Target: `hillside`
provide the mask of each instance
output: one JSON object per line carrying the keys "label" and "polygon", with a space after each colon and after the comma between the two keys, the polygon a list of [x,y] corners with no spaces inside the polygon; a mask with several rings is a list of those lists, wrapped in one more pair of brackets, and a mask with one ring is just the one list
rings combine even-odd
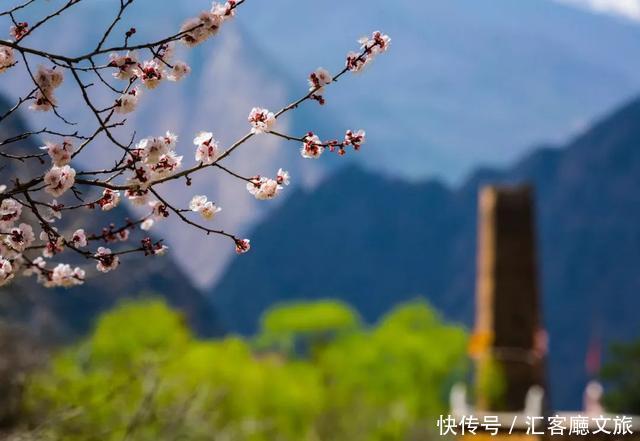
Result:
{"label": "hillside", "polygon": [[211,295],[228,329],[245,333],[254,331],[261,311],[273,303],[294,298],[340,297],[355,306],[366,320],[373,321],[397,302],[423,294],[450,319],[472,324],[476,249],[476,209],[478,188],[485,183],[532,182],[536,189],[545,323],[550,334],[552,400],[557,408],[579,407],[586,376],[583,362],[590,339],[599,338],[604,344],[640,335],[640,326],[636,318],[640,303],[637,296],[640,280],[637,264],[640,260],[640,198],[636,189],[640,186],[640,100],[633,100],[563,148],[541,147],[507,170],[479,170],[461,187],[453,190],[436,181],[413,183],[384,177],[353,167],[345,168],[312,192],[299,191],[254,231],[252,253],[234,262]]}
{"label": "hillside", "polygon": [[[140,255],[132,256],[125,261],[129,268],[106,276],[98,274],[92,267],[87,269],[89,276],[86,284],[78,288],[49,290],[26,279],[10,284],[0,289],[0,320],[24,324],[43,338],[54,341],[71,339],[89,330],[97,314],[124,298],[140,295],[144,292],[157,294],[166,298],[169,303],[183,311],[187,320],[198,333],[205,335],[218,334],[220,330],[219,323],[211,305],[191,283],[187,276],[174,263],[170,254],[159,258],[145,258]],[[82,226],[88,232],[99,232],[112,222],[120,225],[129,214],[123,205],[109,212],[95,212],[83,218]],[[32,176],[44,167],[36,161],[21,163],[0,157],[0,180],[4,183],[13,176]],[[25,124],[17,115],[13,115],[0,126],[0,140],[25,132]],[[37,148],[36,140],[28,140],[2,147],[14,154],[20,154],[27,151],[34,152]],[[7,103],[0,98],[0,115],[7,107]],[[68,222],[61,227],[72,231],[80,225],[71,226]],[[132,234],[132,244],[142,239],[139,234]],[[83,266],[88,262],[78,261]]]}

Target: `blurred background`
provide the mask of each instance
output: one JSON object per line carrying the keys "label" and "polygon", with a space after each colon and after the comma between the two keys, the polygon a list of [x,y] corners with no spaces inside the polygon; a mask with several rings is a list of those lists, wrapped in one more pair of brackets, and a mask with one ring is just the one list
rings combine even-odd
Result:
{"label": "blurred background", "polygon": [[[172,131],[181,137],[177,151],[191,160],[193,134],[204,129],[228,145],[247,131],[246,116],[254,105],[276,110],[307,92],[306,76],[320,65],[336,73],[359,37],[378,29],[392,36],[392,49],[359,76],[348,76],[327,91],[325,106],[308,103],[279,123],[280,131],[300,135],[312,130],[324,138],[337,137],[347,129],[366,129],[368,141],[360,153],[305,162],[294,145],[264,135],[253,139],[229,159],[230,167],[245,175],[273,175],[280,166],[290,171],[293,183],[276,202],[256,202],[238,182],[211,173],[194,176],[192,187],[167,186],[168,198],[184,206],[194,194],[206,194],[223,207],[219,225],[251,238],[251,253],[237,257],[226,241],[204,236],[169,218],[152,230],[172,251],[161,259],[132,258],[128,269],[90,280],[84,287],[51,291],[23,282],[0,289],[1,358],[0,424],[10,430],[21,428],[41,439],[167,439],[292,440],[427,439],[436,430],[434,417],[448,411],[451,386],[466,383],[473,402],[474,369],[468,348],[477,346],[476,287],[478,259],[479,190],[486,185],[531,185],[535,268],[540,327],[546,334],[544,382],[549,409],[580,410],[586,385],[595,380],[604,383],[606,411],[640,414],[640,270],[640,99],[640,1],[636,0],[351,0],[321,4],[305,0],[246,0],[234,21],[212,40],[180,55],[194,70],[186,80],[147,93],[129,123],[140,138]],[[119,3],[115,0],[89,0],[31,37],[28,44],[58,53],[79,53],[95,45]],[[139,41],[156,39],[175,32],[185,19],[210,6],[208,1],[136,0],[115,35],[135,25]],[[84,127],[93,127],[92,116],[73,104],[78,92],[68,80],[58,92],[64,114]],[[30,87],[14,69],[0,78],[0,107],[7,108]],[[0,140],[19,130],[47,125],[43,116],[26,111],[0,126]],[[107,142],[78,157],[79,166],[94,168],[114,155]],[[62,5],[53,0],[26,9],[17,17],[31,22]],[[123,206],[103,217],[84,221],[96,230],[131,213]],[[500,379],[490,382],[493,393],[501,392]],[[14,166],[8,165],[0,173],[3,182]],[[20,148],[35,149],[39,144],[24,143]]]}

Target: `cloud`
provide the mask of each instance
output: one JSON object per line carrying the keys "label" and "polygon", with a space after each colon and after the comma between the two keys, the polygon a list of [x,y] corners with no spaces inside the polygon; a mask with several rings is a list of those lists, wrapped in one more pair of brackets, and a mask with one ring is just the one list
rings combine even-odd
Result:
{"label": "cloud", "polygon": [[631,20],[640,22],[640,0],[555,0],[562,3],[569,4],[590,9],[595,12],[615,15],[623,17]]}

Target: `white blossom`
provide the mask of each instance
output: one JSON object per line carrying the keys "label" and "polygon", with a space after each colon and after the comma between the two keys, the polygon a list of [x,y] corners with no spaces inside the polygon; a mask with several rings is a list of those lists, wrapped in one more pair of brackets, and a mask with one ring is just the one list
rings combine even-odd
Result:
{"label": "white blossom", "polygon": [[175,62],[171,71],[167,77],[168,80],[174,82],[179,81],[189,74],[191,70],[190,66],[186,63],[182,61],[177,61],[179,62]]}
{"label": "white blossom", "polygon": [[309,84],[309,91],[313,91],[317,89],[316,93],[321,93],[324,86],[330,84],[333,80],[331,75],[328,70],[322,68],[318,68],[310,75],[308,80]]}
{"label": "white blossom", "polygon": [[136,149],[140,154],[143,161],[149,165],[155,165],[160,161],[162,157],[169,154],[174,151],[178,139],[176,135],[168,131],[165,136],[144,138],[136,145]]}
{"label": "white blossom", "polygon": [[16,200],[12,199],[4,199],[0,204],[0,225],[5,224],[10,224],[16,221],[20,216],[22,212],[22,207]]}
{"label": "white blossom", "polygon": [[113,73],[114,77],[121,80],[129,80],[136,75],[135,70],[137,66],[138,62],[135,52],[127,52],[126,54],[122,55],[115,53],[110,54],[110,61],[109,66],[119,69]]}
{"label": "white blossom", "polygon": [[162,256],[166,255],[167,251],[168,251],[169,247],[165,245],[162,245],[154,249],[153,254],[156,256]]}
{"label": "white blossom", "polygon": [[383,53],[387,51],[391,42],[390,36],[383,34],[379,31],[373,32],[371,37],[365,36],[358,40],[361,45],[361,49],[365,51],[369,50],[373,55],[377,55]]}
{"label": "white blossom", "polygon": [[119,241],[124,242],[128,240],[129,239],[130,233],[129,229],[124,229],[117,232],[116,236]]}
{"label": "white blossom", "polygon": [[55,197],[59,197],[72,187],[74,185],[76,172],[68,165],[61,167],[53,166],[45,175],[44,180],[45,186],[45,191]]}
{"label": "white blossom", "polygon": [[154,219],[150,218],[146,218],[142,223],[141,222],[140,229],[144,231],[149,231],[153,226],[155,222]]}
{"label": "white blossom", "polygon": [[383,34],[376,30],[371,37],[363,37],[358,40],[361,45],[362,53],[351,52],[347,55],[346,68],[355,73],[362,71],[374,58],[376,56],[388,50],[391,40],[388,35]]}
{"label": "white blossom", "polygon": [[15,251],[21,253],[35,241],[35,236],[33,230],[31,226],[25,223],[21,223],[18,227],[15,227],[10,230],[9,231],[5,238],[5,244]]}
{"label": "white blossom", "polygon": [[85,271],[78,267],[73,268],[68,264],[59,264],[53,269],[50,284],[53,286],[69,288],[74,286],[83,285],[85,278]]}
{"label": "white blossom", "polygon": [[41,147],[42,150],[46,150],[52,161],[54,166],[61,167],[66,165],[70,163],[72,155],[74,151],[73,145],[70,139],[66,138],[61,143],[45,142],[45,146]]}
{"label": "white blossom", "polygon": [[196,136],[193,142],[196,147],[195,160],[204,164],[212,164],[218,158],[219,152],[219,143],[213,138],[213,134],[209,132],[199,132]]}
{"label": "white blossom", "polygon": [[4,46],[0,46],[0,73],[4,72],[13,66],[16,62],[13,48]]}
{"label": "white blossom", "polygon": [[139,78],[143,85],[148,89],[155,89],[160,83],[164,76],[163,68],[161,66],[156,60],[148,60],[137,66],[134,71]]}
{"label": "white blossom", "polygon": [[48,222],[53,223],[56,219],[60,220],[62,217],[62,213],[59,207],[59,205],[56,199],[53,199],[51,203],[49,204],[47,209],[43,215],[44,219]]}
{"label": "white blossom", "polygon": [[256,199],[261,200],[266,200],[275,198],[283,187],[279,184],[277,180],[262,177],[253,179],[252,182],[247,183],[246,187],[249,193],[253,195]]}
{"label": "white blossom", "polygon": [[87,238],[84,229],[77,229],[73,234],[71,238],[72,245],[78,248],[82,248],[87,246]]}
{"label": "white blossom", "polygon": [[281,168],[277,171],[276,180],[278,184],[288,186],[290,182],[290,177],[289,173]]}
{"label": "white blossom", "polygon": [[103,190],[103,194],[101,198],[98,202],[103,211],[109,211],[118,206],[121,200],[120,191],[108,189]]}
{"label": "white blossom", "polygon": [[203,195],[195,195],[192,199],[189,205],[190,210],[198,213],[206,220],[212,220],[218,212],[222,210],[221,208],[216,206],[213,202],[207,200],[207,197]]}
{"label": "white blossom", "polygon": [[153,179],[156,179],[168,176],[181,167],[182,163],[183,156],[178,156],[175,152],[171,151],[159,157],[157,163],[150,165],[150,169],[153,173]]}
{"label": "white blossom", "polygon": [[324,147],[319,137],[310,132],[305,136],[303,144],[300,151],[303,158],[312,159],[316,159],[320,157],[324,151]]}
{"label": "white blossom", "polygon": [[169,215],[168,207],[164,204],[162,202],[155,200],[157,201],[152,201],[147,204],[151,207],[152,213],[152,215],[156,220],[168,217]]}
{"label": "white blossom", "polygon": [[274,113],[273,113],[266,109],[254,107],[251,111],[249,115],[248,120],[252,127],[251,132],[257,134],[263,133],[270,130],[274,125],[276,121]]}
{"label": "white blossom", "polygon": [[130,202],[135,205],[138,206],[146,205],[148,202],[149,194],[149,190],[133,189],[128,189],[125,191],[125,195]]}
{"label": "white blossom", "polygon": [[366,139],[366,134],[364,130],[359,130],[355,132],[348,130],[345,135],[344,145],[352,145],[355,150],[359,150],[362,144],[364,144]]}
{"label": "white blossom", "polygon": [[64,250],[64,239],[62,236],[58,236],[53,239],[48,239],[48,236],[43,232],[40,236],[40,240],[47,240],[44,251],[43,250],[42,255],[46,258],[51,258],[58,254],[62,253]]}
{"label": "white blossom", "polygon": [[42,111],[51,111],[56,104],[56,100],[53,94],[55,89],[61,85],[63,81],[63,76],[60,69],[48,68],[40,65],[37,72],[34,76],[35,81],[38,86],[35,97],[35,102],[29,107],[33,110]]}
{"label": "white blossom", "polygon": [[99,247],[96,254],[94,256],[98,261],[96,268],[101,272],[106,273],[116,269],[119,264],[119,258],[113,255],[112,251],[108,248],[103,247]]}
{"label": "white blossom", "polygon": [[184,34],[181,40],[189,47],[193,47],[203,42],[207,39],[217,34],[218,31],[223,22],[223,17],[210,11],[203,11],[198,17],[189,19],[182,26],[179,32]]}
{"label": "white blossom", "polygon": [[215,15],[219,16],[224,21],[231,19],[235,16],[235,7],[236,1],[228,1],[223,4],[221,3],[213,2],[211,12]]}
{"label": "white blossom", "polygon": [[115,104],[114,111],[119,114],[127,114],[132,112],[136,110],[139,100],[142,94],[142,90],[140,88],[136,87],[126,93],[121,95],[116,101]]}

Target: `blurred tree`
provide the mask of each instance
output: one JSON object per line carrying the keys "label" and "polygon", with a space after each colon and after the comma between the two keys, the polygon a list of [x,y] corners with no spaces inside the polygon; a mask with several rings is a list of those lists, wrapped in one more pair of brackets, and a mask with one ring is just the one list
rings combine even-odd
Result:
{"label": "blurred tree", "polygon": [[639,415],[640,413],[640,339],[634,342],[626,344],[614,344],[611,348],[611,360],[603,367],[601,374],[602,378],[607,382],[608,386],[604,399],[604,404],[606,409],[611,412],[616,412]]}
{"label": "blurred tree", "polygon": [[263,316],[261,322],[261,334],[254,340],[257,348],[282,350],[289,356],[297,354],[307,356],[321,349],[323,345],[343,334],[358,329],[361,325],[360,320],[356,313],[344,303],[338,301],[324,300],[326,301],[298,302],[277,305],[269,309]]}
{"label": "blurred tree", "polygon": [[[84,342],[55,356],[49,369],[31,378],[26,406],[40,428],[46,426],[51,439],[95,441],[197,440],[298,441],[339,441],[425,439],[424,434],[433,428],[435,415],[445,411],[448,389],[453,380],[464,375],[466,336],[462,328],[446,325],[425,303],[417,302],[404,305],[392,312],[375,328],[365,329],[355,313],[345,305],[333,302],[285,305],[273,309],[264,316],[262,333],[250,342],[236,337],[208,341],[196,340],[188,331],[181,317],[159,300],[135,303],[125,303],[101,318],[94,333]],[[291,342],[303,341],[312,350],[305,353],[294,350]]]}

